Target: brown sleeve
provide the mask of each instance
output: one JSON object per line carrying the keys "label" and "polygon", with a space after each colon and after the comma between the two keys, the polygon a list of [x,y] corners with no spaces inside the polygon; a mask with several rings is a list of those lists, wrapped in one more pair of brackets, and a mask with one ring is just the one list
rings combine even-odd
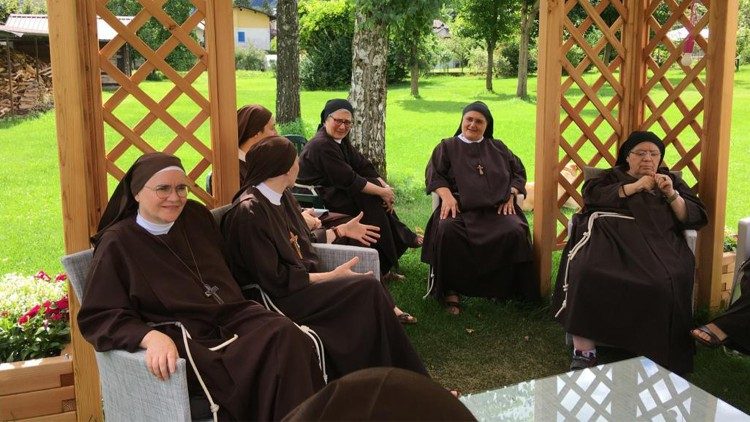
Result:
{"label": "brown sleeve", "polygon": [[682,179],[678,178],[671,174],[669,175],[673,180],[674,189],[678,191],[685,201],[687,216],[686,221],[679,224],[685,229],[699,229],[707,224],[707,213],[704,204]]}
{"label": "brown sleeve", "polygon": [[425,171],[425,177],[426,193],[429,194],[442,187],[451,189],[451,184],[449,180],[449,172],[451,165],[444,142],[440,142],[434,149]]}
{"label": "brown sleeve", "polygon": [[129,290],[130,282],[129,277],[137,276],[128,268],[126,255],[122,253],[123,249],[110,234],[105,234],[96,250],[86,282],[86,287],[81,308],[78,314],[78,322],[81,333],[94,347],[97,351],[106,351],[114,349],[124,349],[130,352],[138,350],[142,338],[153,329],[144,322],[130,298]]}

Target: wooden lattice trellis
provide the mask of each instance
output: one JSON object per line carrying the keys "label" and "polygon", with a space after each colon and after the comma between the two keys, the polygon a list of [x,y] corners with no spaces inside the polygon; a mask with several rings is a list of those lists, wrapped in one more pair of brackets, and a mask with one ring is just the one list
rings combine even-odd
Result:
{"label": "wooden lattice trellis", "polygon": [[[582,206],[583,172],[570,180],[561,171],[571,163],[578,166],[609,167],[615,164],[618,145],[634,130],[650,130],[661,136],[667,146],[665,163],[675,170],[682,170],[684,178],[697,189],[709,209],[711,223],[702,232],[698,254],[701,280],[700,297],[705,304],[717,304],[719,297],[714,284],[718,283],[719,227],[723,231],[729,122],[725,115],[731,106],[731,70],[725,65],[734,59],[737,1],[695,0],[545,0],[540,7],[540,64],[536,167],[535,248],[543,291],[550,291],[551,253],[565,244],[569,214],[562,208],[571,197]],[[693,43],[703,53],[690,62],[681,60],[687,42]],[[677,28],[683,28],[689,36],[673,41],[668,35]],[[710,30],[710,36],[705,35],[704,29]]]}
{"label": "wooden lattice trellis", "polygon": [[[214,154],[207,142],[196,133],[211,117],[211,101],[195,87],[196,80],[209,69],[208,52],[192,35],[207,17],[206,0],[191,0],[194,7],[193,12],[181,23],[177,22],[162,8],[166,0],[141,2],[142,8],[128,25],[123,25],[107,7],[108,0],[97,0],[95,13],[117,31],[118,35],[99,51],[99,67],[119,84],[119,88],[102,106],[103,121],[117,134],[117,139],[106,154],[106,167],[109,174],[119,180],[124,174],[123,168],[132,164],[132,156],[124,157],[131,148],[137,149],[137,154],[159,150],[170,154],[185,155],[185,149],[190,149],[189,155],[198,155],[198,161],[193,164],[182,158],[186,166],[189,178],[193,181],[192,192],[209,206],[218,202],[207,192],[201,178],[214,161]],[[110,60],[126,42],[146,60],[130,77],[121,72]],[[148,22],[154,20],[170,31],[171,36],[154,51],[138,35],[138,31]],[[153,98],[139,86],[154,71],[159,71],[172,82],[173,86],[159,101]],[[181,44],[197,59],[191,69],[182,75],[166,62],[167,56]],[[117,116],[117,107],[128,107],[126,101],[129,97],[144,106],[147,112],[136,124],[129,125]],[[185,125],[168,111],[181,95],[187,98],[194,107],[194,114]],[[164,147],[157,147],[155,140],[143,135],[158,122],[175,134]]]}

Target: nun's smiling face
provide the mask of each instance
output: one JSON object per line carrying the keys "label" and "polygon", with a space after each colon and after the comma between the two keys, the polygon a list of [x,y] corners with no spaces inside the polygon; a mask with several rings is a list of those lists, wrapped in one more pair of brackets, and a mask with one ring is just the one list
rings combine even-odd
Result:
{"label": "nun's smiling face", "polygon": [[471,141],[478,141],[482,138],[487,127],[487,121],[483,114],[476,111],[469,111],[463,115],[462,124],[462,133],[464,137]]}
{"label": "nun's smiling face", "polygon": [[139,204],[139,212],[143,218],[153,223],[164,224],[173,222],[178,218],[186,203],[186,198],[188,190],[186,174],[179,170],[166,170],[155,174],[147,181],[145,185],[135,197],[136,200]]}
{"label": "nun's smiling face", "polygon": [[343,139],[350,131],[352,123],[352,115],[347,109],[339,109],[328,116],[325,122],[325,128],[328,135],[335,139]]}

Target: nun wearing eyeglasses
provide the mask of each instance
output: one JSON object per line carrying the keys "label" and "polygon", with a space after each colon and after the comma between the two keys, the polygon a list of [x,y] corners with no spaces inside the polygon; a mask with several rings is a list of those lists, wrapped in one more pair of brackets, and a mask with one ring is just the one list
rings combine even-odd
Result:
{"label": "nun wearing eyeglasses", "polygon": [[651,132],[636,131],[620,146],[615,167],[584,183],[583,190],[584,207],[579,215],[574,216],[572,232],[562,255],[552,306],[555,317],[573,337],[574,348],[571,369],[580,369],[597,365],[596,344],[605,344],[647,357],[674,372],[682,374],[692,371],[694,347],[689,331],[692,326],[692,296],[695,262],[683,233],[684,229],[698,229],[708,223],[704,205],[686,183],[663,166],[665,146],[659,137]]}
{"label": "nun wearing eyeglasses", "polygon": [[410,247],[417,248],[421,246],[423,239],[403,224],[395,213],[394,207],[396,199],[393,189],[383,180],[370,161],[352,146],[349,138],[354,112],[352,105],[345,99],[328,100],[321,114],[317,133],[305,146],[300,156],[298,183],[313,185],[321,196],[327,208],[332,211],[353,216],[364,213],[362,223],[380,227],[380,238],[372,247],[378,250],[380,259],[380,270],[384,275],[383,280],[402,280],[403,276],[391,271],[402,254]]}
{"label": "nun wearing eyeglasses", "polygon": [[522,162],[505,144],[493,135],[494,121],[489,109],[483,102],[478,101],[468,105],[463,109],[461,122],[454,136],[442,140],[434,149],[426,169],[426,191],[440,196],[440,206],[435,209],[426,227],[424,245],[422,249],[422,260],[432,266],[431,293],[444,304],[448,313],[456,315],[461,312],[460,295],[503,299],[512,298],[539,300],[538,283],[533,274],[533,259],[528,222],[515,199],[517,194],[525,194],[526,172]]}
{"label": "nun wearing eyeglasses", "polygon": [[113,193],[99,225],[99,232],[92,238],[95,248],[78,321],[81,332],[97,351],[120,349],[132,352],[145,348],[147,369],[158,379],[166,380],[175,372],[177,357],[188,360],[188,389],[191,395],[207,396],[216,420],[278,420],[324,385],[313,342],[288,319],[244,298],[222,255],[220,234],[209,211],[202,205],[187,198],[187,178],[179,158],[161,153],[152,153],[141,156],[127,172]]}

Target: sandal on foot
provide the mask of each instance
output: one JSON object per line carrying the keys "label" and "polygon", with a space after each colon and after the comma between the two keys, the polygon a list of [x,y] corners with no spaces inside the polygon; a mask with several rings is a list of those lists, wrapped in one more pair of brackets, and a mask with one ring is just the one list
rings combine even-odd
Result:
{"label": "sandal on foot", "polygon": [[[459,315],[462,311],[462,307],[460,302],[453,300],[449,301],[444,302],[446,310],[450,315]],[[451,311],[451,309],[456,309],[456,312]]]}
{"label": "sandal on foot", "polygon": [[406,277],[405,275],[400,274],[393,271],[389,271],[389,272],[382,276],[383,281],[389,282],[392,281],[396,281],[400,282],[405,281]]}
{"label": "sandal on foot", "polygon": [[[696,328],[690,332],[691,335],[696,341],[705,346],[714,348],[722,345],[727,342],[727,338],[722,340],[712,331],[705,325],[703,325]],[[695,330],[702,332],[709,336],[710,340],[706,340],[695,333]]]}
{"label": "sandal on foot", "polygon": [[408,313],[406,312],[402,312],[402,313],[396,316],[400,323],[404,325],[418,324],[417,323],[417,319]]}

